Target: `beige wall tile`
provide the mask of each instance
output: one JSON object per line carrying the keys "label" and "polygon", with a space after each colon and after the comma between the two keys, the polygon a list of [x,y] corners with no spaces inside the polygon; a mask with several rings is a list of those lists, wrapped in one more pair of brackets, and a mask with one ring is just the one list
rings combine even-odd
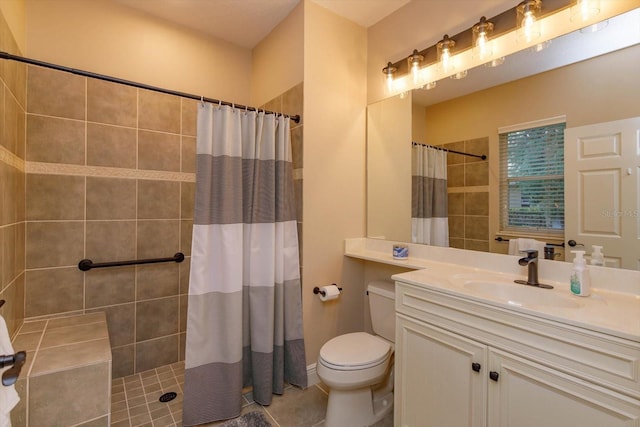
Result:
{"label": "beige wall tile", "polygon": [[1,268],[2,268],[1,276],[2,282],[2,287],[4,287],[10,283],[17,276],[16,265],[16,254],[14,251],[16,244],[16,225],[15,224],[0,229],[0,233],[3,253]]}
{"label": "beige wall tile", "polygon": [[74,221],[72,222],[31,222],[27,224],[26,235],[26,269],[76,265],[83,258],[84,250],[84,222]]}
{"label": "beige wall tile", "polygon": [[198,101],[193,100],[185,98],[182,98],[182,104],[181,108],[182,114],[182,126],[181,131],[182,135],[185,135],[195,137],[197,134],[197,123]]}
{"label": "beige wall tile", "polygon": [[137,267],[136,275],[137,279],[136,294],[136,300],[139,301],[156,298],[179,295],[179,264],[172,262],[170,263],[141,265]]}
{"label": "beige wall tile", "polygon": [[131,375],[134,373],[134,353],[135,347],[134,343],[129,345],[112,348],[112,378],[119,378]]}
{"label": "beige wall tile", "polygon": [[453,248],[464,249],[464,239],[460,238],[450,238],[450,242],[449,246]]}
{"label": "beige wall tile", "polygon": [[464,179],[464,186],[484,186],[489,184],[488,161],[480,161],[482,162],[469,163],[464,166],[465,170]]}
{"label": "beige wall tile", "polygon": [[174,96],[141,89],[138,92],[138,128],[164,132],[176,133],[180,133],[181,121],[181,98]]}
{"label": "beige wall tile", "polygon": [[180,294],[188,294],[189,287],[190,265],[190,258],[186,258],[180,265],[180,291],[179,289]]}
{"label": "beige wall tile", "polygon": [[161,366],[173,363],[178,361],[178,356],[179,336],[176,334],[161,338],[140,342],[136,344],[136,372],[141,372]]}
{"label": "beige wall tile", "polygon": [[85,275],[85,304],[86,308],[92,308],[126,303],[135,301],[135,267],[131,266],[127,267],[117,267],[105,269],[97,269],[89,271]]}
{"label": "beige wall tile", "polygon": [[182,219],[193,219],[194,215],[195,197],[195,183],[187,182],[182,182],[181,185],[180,217]]}
{"label": "beige wall tile", "polygon": [[449,234],[450,238],[464,238],[464,229],[465,217],[458,215],[453,215],[448,217],[449,229]]}
{"label": "beige wall tile", "polygon": [[15,99],[9,95],[4,96],[4,113],[3,111],[4,123],[2,129],[2,137],[1,141],[3,146],[12,153],[17,155],[20,141],[24,139],[24,112]]}
{"label": "beige wall tile", "polygon": [[109,338],[112,347],[117,347],[133,343],[135,335],[135,303],[122,304],[98,308],[87,312],[104,312],[106,315]]}
{"label": "beige wall tile", "polygon": [[179,304],[179,298],[176,296],[168,297],[145,301],[139,301],[136,305],[136,342],[144,341],[155,338],[177,333],[178,332]]}
{"label": "beige wall tile", "polygon": [[138,180],[138,219],[178,219],[180,214],[180,183],[172,181]]}
{"label": "beige wall tile", "polygon": [[[449,152],[447,155],[447,165],[461,164],[465,162],[465,156]],[[451,150],[464,152],[465,146],[464,141],[460,141],[456,142],[448,143],[441,146],[447,150]]]}
{"label": "beige wall tile", "polygon": [[473,240],[465,239],[465,249],[485,252],[489,252],[489,242],[485,240]]}
{"label": "beige wall tile", "polygon": [[85,178],[76,176],[33,174],[26,174],[26,211],[28,220],[83,220],[85,209]]}
{"label": "beige wall tile", "polygon": [[186,339],[186,333],[180,333],[179,342],[179,360],[184,361],[185,359]]}
{"label": "beige wall tile", "polygon": [[465,192],[465,198],[464,213],[467,215],[474,215],[489,216],[489,192]]}
{"label": "beige wall tile", "polygon": [[136,181],[131,179],[109,178],[101,178],[87,177],[87,181],[86,216],[87,220],[122,219],[136,219]]}
{"label": "beige wall tile", "polygon": [[[283,93],[282,98],[282,108],[280,111],[290,116],[297,115],[301,115],[301,120],[299,124],[302,124],[303,108],[304,97],[303,96],[303,82],[295,86]],[[293,122],[291,124],[292,127],[298,125]]]}
{"label": "beige wall tile", "polygon": [[191,254],[192,241],[193,227],[193,220],[180,220],[181,227],[181,231],[180,240],[181,240],[180,247],[180,251],[186,256],[190,256]]}
{"label": "beige wall tile", "polygon": [[137,88],[90,78],[87,81],[87,120],[93,122],[132,127],[137,126]]}
{"label": "beige wall tile", "polygon": [[26,64],[15,61],[4,60],[2,66],[4,72],[3,78],[12,96],[15,97],[22,109],[24,110],[26,106],[26,88],[27,66]]}
{"label": "beige wall tile", "polygon": [[[471,154],[478,155],[484,155],[488,156],[489,152],[489,137],[484,137],[466,141],[465,140],[465,145],[464,152]],[[471,163],[480,161],[484,161],[480,158],[468,156],[465,156],[465,163]]]}
{"label": "beige wall tile", "polygon": [[109,364],[106,362],[30,378],[29,397],[29,425],[45,426],[50,424],[53,419],[60,425],[73,425],[83,422],[108,414],[110,398],[109,375]]}
{"label": "beige wall tile", "polygon": [[447,166],[447,187],[460,187],[464,186],[465,180],[465,166],[462,164],[451,165]]}
{"label": "beige wall tile", "polygon": [[19,396],[20,400],[10,413],[11,422],[14,427],[21,427],[27,425],[27,404],[28,400],[27,389],[27,381],[23,374],[18,380],[15,385],[15,389]]}
{"label": "beige wall tile", "polygon": [[292,161],[294,169],[298,169],[303,168],[303,127],[299,126],[294,129],[292,129],[291,133],[292,155]]}
{"label": "beige wall tile", "polygon": [[483,240],[488,241],[489,232],[488,223],[488,217],[478,216],[465,216],[465,238],[468,239],[479,240]]}
{"label": "beige wall tile", "polygon": [[186,331],[187,320],[188,300],[188,295],[180,295],[179,304],[179,330],[181,333]]}
{"label": "beige wall tile", "polygon": [[180,157],[181,149],[180,136],[171,134],[146,131],[139,131],[138,136],[138,168],[148,170],[175,171],[180,171],[181,164]]}
{"label": "beige wall tile", "polygon": [[134,169],[136,168],[137,133],[135,129],[106,125],[91,123],[87,123],[87,164],[93,166],[116,167]]}
{"label": "beige wall tile", "polygon": [[[92,349],[91,353],[96,357],[90,358],[88,353],[85,354],[89,360],[109,360],[108,354],[105,354],[103,346],[106,341],[108,336],[106,324],[103,321],[98,323],[94,323],[75,325],[51,329],[47,328],[40,344],[40,350],[65,345],[77,344],[99,339],[103,339],[104,341]],[[76,366],[77,360],[72,356],[67,355],[66,361],[59,361],[65,366],[51,367],[44,364],[45,369],[62,369]],[[110,348],[107,341],[106,349]],[[39,364],[35,363],[34,369]]]}
{"label": "beige wall tile", "polygon": [[26,158],[29,161],[85,165],[85,123],[80,121],[41,116],[29,114],[27,118],[27,135]]}
{"label": "beige wall tile", "polygon": [[83,309],[83,274],[76,266],[67,268],[35,270],[26,272],[26,289],[25,296],[26,300],[25,315],[27,317],[40,316]]}
{"label": "beige wall tile", "polygon": [[135,235],[136,225],[135,221],[89,221],[86,225],[86,246],[85,257],[97,263],[131,260],[136,258],[136,242]]}
{"label": "beige wall tile", "polygon": [[196,138],[186,136],[182,136],[181,169],[182,172],[192,173],[196,173]]}
{"label": "beige wall tile", "polygon": [[27,81],[29,92],[27,106],[27,112],[52,116],[84,120],[85,116],[86,78],[68,73],[29,65]]}
{"label": "beige wall tile", "polygon": [[464,203],[465,193],[448,193],[448,215],[464,215]]}
{"label": "beige wall tile", "polygon": [[138,257],[143,259],[150,258],[163,258],[173,256],[179,249],[179,229],[180,225],[178,220],[139,220],[137,231],[137,253]]}

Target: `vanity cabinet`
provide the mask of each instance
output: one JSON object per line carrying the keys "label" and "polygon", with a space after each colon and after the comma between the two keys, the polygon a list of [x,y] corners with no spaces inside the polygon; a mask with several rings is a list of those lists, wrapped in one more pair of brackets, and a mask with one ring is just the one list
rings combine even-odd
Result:
{"label": "vanity cabinet", "polygon": [[597,427],[640,426],[640,345],[634,341],[582,329],[577,327],[465,298],[440,292],[413,284],[396,282],[395,425],[401,427],[483,426],[494,427],[564,427],[568,426]]}

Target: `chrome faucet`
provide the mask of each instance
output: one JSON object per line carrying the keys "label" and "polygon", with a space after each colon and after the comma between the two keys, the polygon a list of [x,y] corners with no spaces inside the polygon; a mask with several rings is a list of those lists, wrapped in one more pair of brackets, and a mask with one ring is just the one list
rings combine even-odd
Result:
{"label": "chrome faucet", "polygon": [[519,265],[528,267],[528,273],[527,280],[515,280],[514,282],[516,283],[548,289],[552,289],[554,286],[539,283],[538,278],[538,250],[529,249],[524,251],[527,255],[527,256],[518,260]]}

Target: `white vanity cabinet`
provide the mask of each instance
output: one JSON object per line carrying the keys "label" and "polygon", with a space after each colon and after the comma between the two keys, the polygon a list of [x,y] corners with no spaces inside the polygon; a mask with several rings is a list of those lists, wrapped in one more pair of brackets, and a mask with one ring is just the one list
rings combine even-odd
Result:
{"label": "white vanity cabinet", "polygon": [[595,427],[640,426],[640,344],[635,341],[584,329],[553,320],[519,312],[410,283],[396,282],[395,425],[399,427],[564,427],[568,426]]}

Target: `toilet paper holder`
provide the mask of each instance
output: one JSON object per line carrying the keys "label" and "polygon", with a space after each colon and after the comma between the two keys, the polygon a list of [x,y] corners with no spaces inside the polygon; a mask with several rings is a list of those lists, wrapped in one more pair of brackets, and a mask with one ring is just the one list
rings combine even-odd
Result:
{"label": "toilet paper holder", "polygon": [[[322,295],[323,297],[326,296],[326,292],[318,287],[317,286],[313,288],[313,293]],[[342,288],[340,287],[338,287],[338,289],[341,293],[342,292]],[[332,285],[336,286],[338,285],[334,283]]]}

